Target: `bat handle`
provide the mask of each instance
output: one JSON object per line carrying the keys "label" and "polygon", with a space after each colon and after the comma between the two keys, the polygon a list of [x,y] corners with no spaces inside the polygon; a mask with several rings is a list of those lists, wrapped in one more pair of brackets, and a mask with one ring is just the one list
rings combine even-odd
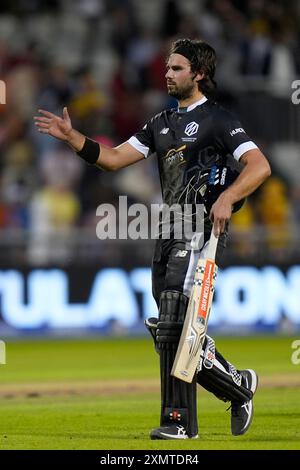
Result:
{"label": "bat handle", "polygon": [[209,241],[209,245],[207,254],[207,258],[212,260],[214,261],[215,259],[218,242],[219,238],[215,236],[214,231],[212,226],[212,228],[211,233]]}

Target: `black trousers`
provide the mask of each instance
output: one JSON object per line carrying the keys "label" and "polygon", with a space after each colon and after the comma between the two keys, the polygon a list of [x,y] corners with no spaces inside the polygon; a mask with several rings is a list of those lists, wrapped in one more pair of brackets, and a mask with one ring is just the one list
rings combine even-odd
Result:
{"label": "black trousers", "polygon": [[[172,239],[167,240],[157,239],[152,262],[152,293],[158,307],[162,291],[167,290],[173,290],[184,293],[189,298],[193,283],[196,267],[199,257],[204,257],[207,248],[209,236],[209,231],[205,235],[203,245],[200,249],[195,250],[187,249],[188,244],[184,240]],[[219,267],[223,251],[226,245],[227,234],[221,236],[218,244],[216,256],[216,262]]]}

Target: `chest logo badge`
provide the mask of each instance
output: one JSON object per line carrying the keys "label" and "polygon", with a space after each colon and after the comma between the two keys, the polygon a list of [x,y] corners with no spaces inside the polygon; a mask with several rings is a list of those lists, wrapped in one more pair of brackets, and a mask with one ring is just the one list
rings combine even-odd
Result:
{"label": "chest logo badge", "polygon": [[186,125],[186,127],[184,133],[189,136],[191,136],[198,132],[199,126],[199,124],[198,124],[194,121],[191,122]]}

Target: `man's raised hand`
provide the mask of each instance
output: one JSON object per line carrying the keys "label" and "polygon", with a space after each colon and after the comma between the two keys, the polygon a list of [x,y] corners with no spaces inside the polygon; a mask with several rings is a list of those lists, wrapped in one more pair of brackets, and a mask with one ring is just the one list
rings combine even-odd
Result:
{"label": "man's raised hand", "polygon": [[48,111],[39,108],[39,113],[43,116],[38,116],[34,117],[35,123],[37,127],[39,132],[50,135],[60,140],[64,141],[68,141],[72,130],[72,125],[71,120],[66,107],[63,107],[63,116],[62,118]]}

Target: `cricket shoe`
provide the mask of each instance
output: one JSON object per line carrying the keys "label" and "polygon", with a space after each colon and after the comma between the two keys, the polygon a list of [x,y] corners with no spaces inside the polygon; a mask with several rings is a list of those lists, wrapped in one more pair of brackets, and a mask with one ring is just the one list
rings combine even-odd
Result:
{"label": "cricket shoe", "polygon": [[[234,436],[242,435],[246,433],[250,426],[253,418],[253,397],[250,401],[241,402],[231,402],[231,431]],[[253,395],[256,391],[258,383],[258,377],[254,370],[247,369],[239,371],[242,376],[242,385],[248,389],[252,391]]]}
{"label": "cricket shoe", "polygon": [[181,425],[171,424],[167,426],[162,426],[155,429],[151,431],[150,436],[151,440],[169,440],[173,439],[177,440],[192,439],[196,439],[198,438],[198,434],[194,436],[188,436],[186,429]]}

